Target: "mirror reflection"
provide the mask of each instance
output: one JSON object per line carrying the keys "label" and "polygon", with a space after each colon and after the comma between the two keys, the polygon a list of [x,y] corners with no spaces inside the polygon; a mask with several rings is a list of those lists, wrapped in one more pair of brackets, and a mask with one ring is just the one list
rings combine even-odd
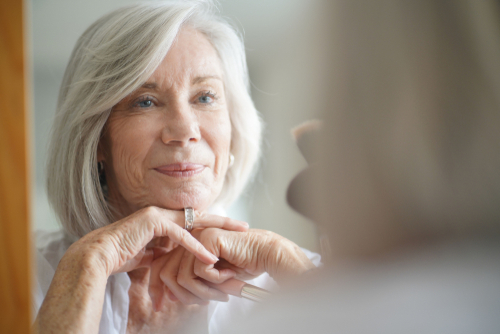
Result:
{"label": "mirror reflection", "polygon": [[[285,200],[288,183],[305,164],[289,130],[306,119],[313,118],[320,106],[314,105],[315,85],[306,84],[322,70],[314,65],[321,55],[314,51],[321,40],[309,38],[320,30],[321,5],[302,1],[261,2],[231,1],[217,7],[210,1],[187,1],[128,4],[122,1],[71,4],[53,1],[33,1],[35,135],[36,139],[35,220],[38,274],[34,300],[37,325],[44,330],[56,325],[55,320],[65,315],[69,321],[56,326],[77,327],[89,332],[99,329],[106,332],[139,331],[145,326],[178,330],[211,330],[225,323],[220,318],[246,315],[244,297],[256,301],[255,293],[265,295],[288,276],[302,273],[319,266],[315,229],[311,223],[288,207]],[[287,263],[282,267],[272,265],[273,260]],[[228,302],[213,310],[218,301]],[[242,262],[242,253],[251,256]],[[71,294],[84,297],[75,301]]]}
{"label": "mirror reflection", "polygon": [[[291,138],[290,129],[308,119],[315,117],[318,113],[317,90],[314,85],[305,85],[306,82],[316,83],[314,79],[321,69],[316,67],[322,55],[315,51],[321,43],[322,30],[318,20],[321,16],[321,4],[305,0],[281,1],[253,1],[234,0],[222,1],[219,10],[243,36],[250,77],[252,98],[264,122],[263,149],[256,176],[243,194],[229,209],[230,215],[250,222],[253,227],[270,229],[290,238],[308,249],[317,250],[315,229],[306,219],[289,209],[285,202],[285,191],[289,180],[306,164]],[[34,214],[34,229],[53,230],[59,228],[56,218],[48,203],[45,190],[47,153],[58,96],[65,68],[77,39],[91,23],[107,12],[135,1],[88,1],[84,3],[50,0],[34,0],[32,4],[34,104],[35,155]]]}

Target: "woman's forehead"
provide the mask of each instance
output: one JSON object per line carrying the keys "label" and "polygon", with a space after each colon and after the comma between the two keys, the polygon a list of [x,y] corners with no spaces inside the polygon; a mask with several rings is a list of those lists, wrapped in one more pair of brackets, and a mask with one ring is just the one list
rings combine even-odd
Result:
{"label": "woman's forehead", "polygon": [[181,29],[177,37],[166,56],[148,81],[148,83],[154,83],[160,86],[170,86],[176,84],[195,84],[210,80],[217,80],[222,81],[223,76],[223,72],[220,60],[216,51],[205,35],[189,26]]}

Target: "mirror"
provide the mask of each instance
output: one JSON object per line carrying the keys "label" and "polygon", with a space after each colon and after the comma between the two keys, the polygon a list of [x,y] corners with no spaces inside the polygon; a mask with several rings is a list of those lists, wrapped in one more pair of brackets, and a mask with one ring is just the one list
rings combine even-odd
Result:
{"label": "mirror", "polygon": [[[292,240],[301,246],[313,250],[318,250],[314,225],[290,209],[285,200],[288,183],[306,164],[295,145],[289,130],[303,121],[313,118],[320,106],[313,104],[318,99],[315,79],[322,69],[316,66],[321,55],[314,52],[322,42],[321,15],[321,2],[306,0],[231,0],[219,2],[222,14],[230,19],[244,35],[254,101],[266,125],[263,147],[263,157],[260,169],[249,189],[229,211],[229,216],[250,222],[252,227],[272,230]],[[34,160],[36,165],[34,183],[34,229],[57,230],[56,218],[50,208],[45,191],[45,160],[58,93],[64,70],[76,40],[90,24],[105,13],[134,1],[125,0],[90,0],[82,2],[58,0],[32,0],[32,7],[34,102]]]}

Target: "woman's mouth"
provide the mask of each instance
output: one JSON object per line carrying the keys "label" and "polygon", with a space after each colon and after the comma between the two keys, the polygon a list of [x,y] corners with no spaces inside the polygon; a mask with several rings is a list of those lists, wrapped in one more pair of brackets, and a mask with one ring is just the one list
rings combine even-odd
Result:
{"label": "woman's mouth", "polygon": [[205,169],[204,165],[192,163],[177,163],[161,166],[154,169],[163,174],[173,177],[182,178],[186,177],[190,177],[200,173]]}

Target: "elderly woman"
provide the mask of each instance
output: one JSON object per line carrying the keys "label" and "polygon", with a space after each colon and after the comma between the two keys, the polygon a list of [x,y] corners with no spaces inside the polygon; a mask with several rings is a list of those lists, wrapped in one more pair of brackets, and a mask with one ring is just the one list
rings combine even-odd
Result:
{"label": "elderly woman", "polygon": [[[210,2],[185,1],[169,4],[143,4],[126,7],[104,16],[87,29],[78,41],[66,70],[59,98],[48,167],[48,195],[63,227],[63,232],[41,235],[38,247],[38,282],[35,296],[36,326],[39,332],[117,333],[194,331],[199,332],[215,332],[227,319],[243,316],[251,303],[232,297],[226,307],[210,301],[228,301],[228,295],[213,287],[232,278],[247,279],[258,277],[259,285],[273,284],[268,274],[278,282],[315,267],[308,256],[293,243],[271,232],[249,229],[247,224],[217,215],[240,194],[248,180],[259,156],[261,132],[261,122],[250,97],[244,49],[241,40],[230,26],[212,13]],[[193,207],[195,214],[193,236],[185,228],[185,207]]]}

